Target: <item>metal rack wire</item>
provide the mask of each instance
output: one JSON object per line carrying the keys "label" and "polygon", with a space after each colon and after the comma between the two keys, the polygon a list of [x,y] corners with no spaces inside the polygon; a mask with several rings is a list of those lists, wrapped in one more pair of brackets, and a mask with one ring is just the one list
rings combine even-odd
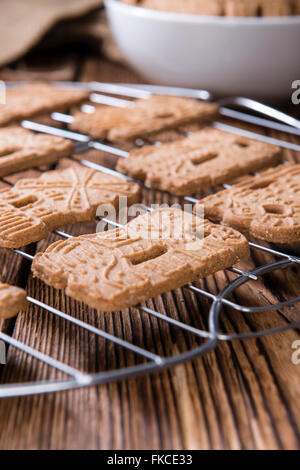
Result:
{"label": "metal rack wire", "polygon": [[[266,252],[280,259],[275,262],[261,266],[249,272],[233,267],[228,270],[237,275],[236,279],[216,295],[191,284],[185,287],[195,294],[207,298],[211,303],[208,318],[208,330],[202,330],[141,305],[137,306],[142,312],[202,339],[204,344],[171,357],[163,357],[115,336],[29,296],[27,301],[74,325],[115,344],[143,358],[144,362],[134,366],[92,374],[84,373],[25,344],[0,331],[0,340],[24,352],[67,375],[66,379],[0,385],[0,398],[54,392],[116,381],[161,370],[195,358],[215,348],[219,341],[229,341],[257,337],[275,333],[300,326],[300,321],[287,324],[270,330],[239,334],[225,334],[220,331],[219,320],[222,307],[226,306],[244,314],[261,313],[282,308],[300,301],[300,296],[280,303],[256,307],[243,306],[228,300],[229,295],[242,285],[250,281],[258,281],[260,277],[277,270],[300,264],[300,257],[250,242],[251,249]],[[219,102],[221,115],[249,123],[297,136],[300,136],[300,122],[294,118],[255,101],[244,98],[233,98]],[[87,84],[54,82],[55,86],[77,86],[91,91],[90,99],[92,103],[101,103],[113,106],[129,106],[130,101],[105,95],[103,93],[133,98],[147,98],[153,93],[168,94],[193,97],[197,99],[212,100],[210,93],[204,90],[189,90],[176,88],[113,84],[93,82]],[[128,153],[105,143],[91,139],[90,136],[25,120],[20,123],[25,128],[40,132],[61,136],[76,142],[75,151],[81,154],[91,149],[97,149],[122,158],[127,158]],[[300,151],[300,145],[248,131],[237,127],[216,121],[213,126],[222,130],[280,146],[295,151]],[[80,159],[81,164],[96,170],[116,175],[129,181],[134,180],[112,169],[84,159]],[[68,123],[72,122],[72,116],[59,113],[52,113],[51,118],[57,121]],[[245,108],[264,115],[264,118],[232,109],[232,106]],[[15,250],[16,253],[31,262],[34,256],[20,250]],[[84,112],[93,112],[93,105],[89,103],[81,107]],[[56,235],[65,238],[70,238],[71,234],[56,230]],[[187,202],[196,203],[197,199],[190,197],[184,197]],[[147,189],[152,189],[140,182],[136,182]],[[113,222],[103,218],[108,223],[113,224]],[[3,179],[8,184],[12,184],[7,180]]]}

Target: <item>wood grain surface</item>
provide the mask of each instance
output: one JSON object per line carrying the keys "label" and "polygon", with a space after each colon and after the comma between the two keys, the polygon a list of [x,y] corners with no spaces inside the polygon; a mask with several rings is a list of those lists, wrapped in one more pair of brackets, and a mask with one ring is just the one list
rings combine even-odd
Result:
{"label": "wood grain surface", "polygon": [[[300,339],[299,331],[293,330],[262,338],[219,344],[216,350],[187,364],[183,364],[158,374],[100,386],[53,394],[0,400],[0,449],[299,449],[300,433],[299,401],[300,397],[300,366],[292,364],[293,342]],[[117,336],[163,356],[177,354],[201,344],[195,337],[135,309],[111,314],[104,314],[75,301],[30,276],[30,264],[13,252],[1,249],[2,280],[26,288],[29,295]],[[132,365],[143,362],[137,356],[70,324],[39,308],[30,306],[15,319],[0,323],[1,330],[31,346],[83,371],[93,373]],[[265,305],[300,295],[300,265],[283,271],[278,271],[257,281],[249,282],[235,292],[232,299],[244,305]],[[185,289],[181,289],[147,302],[149,307],[200,328],[207,328],[210,301]],[[300,319],[299,304],[285,309],[246,316],[226,308],[222,311],[220,326],[224,332],[241,333],[276,327]],[[7,364],[1,369],[0,383],[40,380],[64,376],[14,348],[8,347]],[[74,79],[125,82],[139,81],[127,68],[94,58],[80,61],[74,69]],[[226,271],[199,282],[199,287],[218,294],[236,275]],[[250,259],[241,264],[242,268],[250,269],[274,260],[272,256],[255,250]],[[84,157],[113,166],[117,159],[94,151]],[[82,224],[66,228],[74,234],[93,232],[96,224]],[[51,235],[48,239],[26,249],[31,253],[43,250],[59,236]],[[144,199],[146,204],[168,200],[161,193],[147,192]],[[12,182],[25,175],[39,174],[38,169],[6,178]],[[291,160],[299,160],[299,154],[288,151],[284,155]]]}

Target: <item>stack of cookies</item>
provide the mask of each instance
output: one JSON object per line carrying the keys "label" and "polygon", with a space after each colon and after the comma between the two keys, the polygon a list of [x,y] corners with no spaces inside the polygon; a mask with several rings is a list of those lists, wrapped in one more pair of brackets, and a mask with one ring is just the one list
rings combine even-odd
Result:
{"label": "stack of cookies", "polygon": [[[34,275],[71,296],[101,310],[110,311],[123,309],[234,265],[249,254],[249,245],[246,237],[252,236],[268,242],[281,243],[300,242],[300,165],[280,165],[282,156],[278,147],[236,136],[215,129],[209,125],[218,114],[218,105],[187,98],[164,96],[153,96],[147,99],[133,101],[128,108],[97,107],[92,115],[74,110],[71,129],[87,134],[92,138],[129,146],[131,150],[127,159],[120,159],[117,166],[119,172],[131,177],[134,181],[100,172],[70,161],[64,168],[45,172],[38,178],[22,178],[12,188],[0,190],[0,246],[4,248],[17,248],[46,238],[51,231],[73,223],[94,221],[98,206],[109,205],[118,208],[120,198],[126,196],[128,205],[141,202],[141,185],[145,184],[177,196],[186,196],[217,188],[216,193],[198,202],[194,214],[185,212],[178,208],[161,208],[150,211],[113,230],[72,238],[52,244],[46,251],[35,256],[32,267]],[[88,98],[87,93],[76,90],[59,90],[49,85],[36,84],[8,91],[8,105],[0,108],[0,135],[0,176],[27,168],[52,163],[63,157],[72,156],[73,144],[61,138],[34,134],[16,125],[16,120],[38,116],[58,109],[63,110],[81,103]],[[23,297],[18,292],[3,286],[3,302],[8,306],[6,316],[17,312],[10,305],[20,305],[16,300]],[[176,141],[148,145],[151,139],[155,141],[161,133],[176,130]],[[217,187],[241,176],[244,180],[230,189],[218,191]],[[137,139],[148,140],[148,144],[138,149],[134,144]],[[195,132],[188,134],[183,132],[187,125],[192,125]],[[208,220],[204,220],[198,209],[203,207]],[[256,177],[250,175],[266,169]]]}
{"label": "stack of cookies", "polygon": [[247,17],[264,16],[279,16],[300,15],[300,0],[208,0],[146,0],[120,0],[125,3],[146,8],[164,11],[168,11],[180,13],[204,15],[225,16]]}

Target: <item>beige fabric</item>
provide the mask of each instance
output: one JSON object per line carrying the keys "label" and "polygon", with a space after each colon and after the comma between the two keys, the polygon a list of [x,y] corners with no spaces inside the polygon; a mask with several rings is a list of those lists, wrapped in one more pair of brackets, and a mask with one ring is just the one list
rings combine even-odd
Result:
{"label": "beige fabric", "polygon": [[102,0],[10,0],[1,0],[0,29],[0,66],[17,59],[23,55],[36,44],[51,27],[61,20],[80,16],[102,5]]}

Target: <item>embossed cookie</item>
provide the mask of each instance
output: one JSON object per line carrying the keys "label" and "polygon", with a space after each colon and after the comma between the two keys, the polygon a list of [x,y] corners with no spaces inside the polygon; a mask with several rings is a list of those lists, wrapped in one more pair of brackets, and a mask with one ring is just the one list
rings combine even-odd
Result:
{"label": "embossed cookie", "polygon": [[48,284],[59,289],[66,289],[66,294],[93,307],[106,311],[116,311],[139,303],[157,295],[182,286],[199,278],[204,277],[231,266],[249,254],[249,248],[246,239],[239,233],[230,228],[212,224],[195,215],[184,213],[179,209],[157,209],[150,213],[138,217],[120,229],[75,238],[54,243],[44,252],[36,255],[32,267],[34,275],[40,278]]}
{"label": "embossed cookie", "polygon": [[0,246],[8,248],[17,248],[43,239],[53,230],[65,225],[80,222],[93,221],[97,207],[102,204],[113,204],[116,208],[120,195],[128,197],[128,205],[140,201],[140,189],[138,185],[124,181],[120,178],[89,169],[77,164],[73,164],[68,169],[44,172],[41,177],[34,179],[20,179],[12,189],[0,191]]}
{"label": "embossed cookie", "polygon": [[26,293],[23,289],[0,282],[0,318],[9,318],[14,316],[21,310],[26,307]]}
{"label": "embossed cookie", "polygon": [[71,128],[90,135],[95,138],[106,139],[113,141],[125,141],[132,140],[138,137],[145,137],[163,130],[169,129],[173,129],[183,124],[197,121],[198,122],[210,121],[216,117],[218,110],[218,106],[212,103],[208,103],[193,99],[178,97],[156,95],[146,99],[135,100],[132,105],[127,108],[119,108],[104,106],[98,107],[93,114],[88,114],[81,112],[75,113],[73,122]]}
{"label": "embossed cookie", "polygon": [[233,227],[242,232],[270,242],[289,244],[300,242],[300,164],[297,165],[281,165],[274,169],[269,170],[256,177],[252,177],[245,181],[229,189],[203,199],[200,203],[204,205],[205,216],[214,221],[220,222]]}
{"label": "embossed cookie", "polygon": [[211,128],[207,128],[177,142],[165,144],[160,146],[149,146],[131,151],[129,159],[119,159],[117,167],[119,171],[138,179],[156,188],[178,195],[191,195],[206,187],[216,186],[237,177],[271,165],[281,159],[280,149],[275,146],[243,138]]}
{"label": "embossed cookie", "polygon": [[54,111],[63,111],[74,105],[81,103],[89,97],[89,93],[81,90],[68,88],[64,89],[58,88],[45,83],[32,83],[20,87],[7,89],[6,94],[6,104],[0,106],[0,126],[4,126],[11,123],[19,120]]}
{"label": "embossed cookie", "polygon": [[0,128],[0,177],[29,168],[53,163],[59,159],[65,157],[70,156],[74,150],[74,146],[72,142],[59,137],[51,136],[43,134],[35,134],[18,126],[10,126],[12,127]]}

